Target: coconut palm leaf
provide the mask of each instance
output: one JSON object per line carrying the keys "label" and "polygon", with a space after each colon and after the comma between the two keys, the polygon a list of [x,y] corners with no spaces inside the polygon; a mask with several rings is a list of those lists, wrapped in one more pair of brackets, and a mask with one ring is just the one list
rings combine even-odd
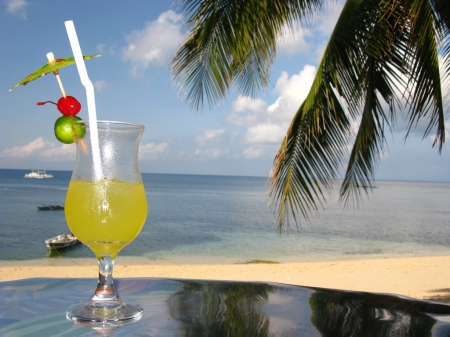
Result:
{"label": "coconut palm leaf", "polygon": [[[361,196],[369,191],[373,182],[376,163],[385,146],[385,135],[396,122],[396,117],[403,108],[407,109],[408,129],[407,136],[420,118],[428,118],[429,122],[424,137],[436,130],[435,143],[441,151],[445,138],[444,96],[448,96],[448,78],[450,71],[450,2],[446,0],[347,0],[339,19],[331,36],[308,95],[299,108],[276,155],[270,178],[269,198],[278,212],[279,228],[281,232],[291,217],[297,224],[301,216],[307,219],[323,205],[345,163],[347,163],[344,179],[340,189],[341,200],[346,204],[352,201],[359,202]],[[190,34],[172,61],[174,79],[181,82],[189,104],[196,109],[202,108],[205,96],[211,108],[224,97],[233,84],[244,94],[254,95],[267,84],[270,68],[275,56],[276,38],[285,26],[292,28],[307,21],[323,4],[325,0],[184,0],[182,9],[186,12]],[[439,57],[444,68],[439,68]]]}
{"label": "coconut palm leaf", "polygon": [[180,91],[185,93],[185,98],[189,105],[195,109],[199,109],[203,107],[205,96],[210,108],[214,106],[227,95],[226,94],[233,85],[245,95],[255,96],[261,88],[267,86],[270,68],[275,58],[276,40],[285,25],[293,27],[295,23],[301,21],[312,13],[320,8],[325,0],[309,0],[305,1],[289,0],[282,1],[262,0],[183,0],[181,7],[187,18],[187,26],[190,32],[187,38],[172,60],[174,82],[181,83]]}
{"label": "coconut palm leaf", "polygon": [[[437,44],[444,39],[443,26],[432,29],[435,18],[430,6],[423,5],[426,1],[406,1],[400,6],[392,6],[393,1],[353,1],[349,0],[344,7],[340,18],[330,39],[317,75],[318,80],[329,81],[329,88],[324,84],[325,93],[321,95],[314,84],[305,102],[312,96],[324,99],[317,106],[325,106],[324,102],[330,102],[331,98],[326,94],[335,90],[346,101],[349,115],[354,118],[358,117],[359,125],[340,192],[341,198],[346,204],[350,201],[358,202],[362,192],[371,188],[374,176],[375,165],[383,148],[385,140],[385,129],[395,122],[395,112],[399,110],[399,102],[395,95],[396,91],[403,89],[410,93],[406,103],[409,110],[409,130],[419,118],[429,115],[429,124],[425,136],[437,125],[436,140],[442,147],[445,132],[443,103],[438,60]],[[298,212],[298,207],[292,207],[294,198],[291,194],[299,194],[298,190],[301,184],[294,186],[299,179],[290,179],[289,174],[298,174],[290,162],[282,160],[291,156],[283,152],[292,151],[296,154],[295,162],[324,162],[324,158],[318,157],[314,158],[310,157],[312,143],[309,138],[324,138],[323,133],[330,133],[329,125],[320,130],[310,125],[304,127],[310,131],[304,133],[305,143],[298,142],[295,150],[288,149],[289,137],[297,137],[291,127],[274,161],[275,173],[271,178],[270,197],[276,200],[279,211],[279,228],[283,228],[288,207],[290,213]],[[319,184],[331,190],[330,182],[324,182],[322,176],[335,180],[339,167],[326,165],[319,169],[331,170],[325,175],[314,171],[308,179],[314,182],[308,187],[311,191]],[[340,138],[334,136],[327,149],[322,149],[325,156],[330,157],[337,147],[341,150],[335,163],[345,161],[342,152],[348,143],[339,142]],[[308,209],[314,209],[317,200],[302,198],[301,203],[310,205]],[[333,104],[327,114],[339,114],[339,109]],[[342,137],[348,139],[349,129],[339,129]],[[384,110],[380,98],[389,104],[387,116]],[[354,32],[349,34],[348,22],[353,20]],[[339,57],[343,52],[349,60],[346,64],[344,57]],[[293,118],[305,118],[304,114],[298,114]],[[323,194],[315,194],[324,200]],[[341,68],[338,64],[345,64]]]}
{"label": "coconut palm leaf", "polygon": [[[349,158],[346,172],[340,190],[341,199],[344,203],[353,202],[359,203],[361,195],[371,187],[374,176],[375,165],[385,144],[386,127],[389,131],[396,120],[394,113],[396,109],[400,109],[400,102],[395,93],[406,87],[406,83],[400,75],[404,65],[404,55],[407,50],[407,35],[403,31],[402,11],[385,11],[377,9],[371,15],[377,18],[378,24],[373,26],[373,31],[364,41],[363,49],[365,61],[360,73],[358,86],[365,94],[357,99],[361,101],[356,103],[356,109],[352,115],[360,115],[359,124],[352,149]],[[388,104],[388,110],[383,109],[383,101]]]}
{"label": "coconut palm leaf", "polygon": [[[351,139],[352,118],[359,116],[358,108],[364,92],[359,75],[367,73],[364,70],[366,56],[362,42],[367,40],[364,34],[367,34],[366,23],[358,27],[354,21],[362,23],[373,18],[370,6],[365,2],[358,0],[348,0],[344,7],[325,51],[309,94],[297,113],[275,158],[273,170],[270,179],[269,197],[278,210],[279,230],[283,229],[289,213],[293,215],[293,219],[297,220],[296,213],[300,212],[308,220],[311,211],[318,211],[318,207],[326,200],[324,190],[331,191],[338,173],[347,156],[347,147]],[[349,97],[345,106],[339,97]],[[364,160],[360,162],[355,161],[354,165],[364,165]]]}
{"label": "coconut palm leaf", "polygon": [[408,75],[410,84],[408,102],[410,109],[408,114],[409,124],[408,133],[421,117],[425,117],[429,119],[429,123],[424,135],[425,138],[431,132],[433,128],[436,128],[436,135],[434,144],[438,143],[440,152],[445,141],[445,121],[441,81],[441,77],[438,53],[438,47],[448,33],[443,21],[440,21],[429,1],[417,0],[405,1],[406,5],[403,13],[407,18],[410,24],[410,46],[406,61],[407,65],[406,74]]}

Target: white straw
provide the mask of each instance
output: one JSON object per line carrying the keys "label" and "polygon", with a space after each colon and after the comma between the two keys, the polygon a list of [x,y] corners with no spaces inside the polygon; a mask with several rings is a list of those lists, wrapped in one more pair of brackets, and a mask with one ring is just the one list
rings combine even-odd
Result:
{"label": "white straw", "polygon": [[96,108],[95,103],[94,87],[88,76],[80,46],[73,21],[66,21],[65,24],[67,32],[81,81],[86,90],[88,110],[88,114],[90,123],[90,135],[94,166],[94,175],[96,181],[100,180],[102,176],[101,162],[98,136]]}

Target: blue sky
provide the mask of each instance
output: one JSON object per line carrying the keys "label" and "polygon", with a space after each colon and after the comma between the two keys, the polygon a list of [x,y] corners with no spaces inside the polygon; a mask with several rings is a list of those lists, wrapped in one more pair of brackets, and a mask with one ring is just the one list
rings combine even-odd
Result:
{"label": "blue sky", "polygon": [[[177,86],[172,80],[169,61],[186,34],[180,14],[171,1],[149,1],[139,0],[119,1],[3,0],[0,4],[0,63],[1,67],[0,86],[0,168],[71,170],[74,162],[74,145],[62,145],[53,136],[53,124],[60,115],[54,105],[36,106],[39,101],[56,101],[62,96],[56,81],[51,74],[9,92],[10,87],[47,62],[46,53],[53,52],[56,58],[73,55],[64,25],[65,20],[74,21],[83,54],[101,54],[101,58],[85,61],[89,76],[95,87],[97,113],[98,119],[119,120],[141,123],[146,126],[140,149],[141,172],[162,173],[268,176],[273,159],[291,119],[308,91],[325,45],[342,7],[342,2],[317,16],[309,29],[300,29],[295,36],[285,35],[280,38],[276,61],[272,69],[269,87],[253,101],[233,91],[214,111],[193,112],[182,99]],[[450,153],[447,145],[440,156],[429,137],[423,140],[423,132],[426,122],[419,124],[405,143],[405,126],[400,115],[395,130],[388,135],[388,145],[378,164],[376,179],[384,180],[450,181]],[[79,117],[87,118],[85,90],[80,81],[76,65],[61,69],[60,75],[67,94],[75,97],[84,105]]]}

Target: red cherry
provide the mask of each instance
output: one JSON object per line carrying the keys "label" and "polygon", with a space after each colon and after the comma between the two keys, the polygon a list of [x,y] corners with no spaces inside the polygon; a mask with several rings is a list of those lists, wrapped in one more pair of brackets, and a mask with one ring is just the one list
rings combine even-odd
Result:
{"label": "red cherry", "polygon": [[71,96],[65,96],[67,97],[62,97],[58,100],[57,107],[58,109],[63,115],[68,116],[75,116],[81,109],[81,105],[76,98],[75,98]]}

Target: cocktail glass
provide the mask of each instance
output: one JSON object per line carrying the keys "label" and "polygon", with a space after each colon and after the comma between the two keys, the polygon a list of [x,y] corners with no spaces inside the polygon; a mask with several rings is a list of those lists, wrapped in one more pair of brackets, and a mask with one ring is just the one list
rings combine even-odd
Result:
{"label": "cocktail glass", "polygon": [[[115,325],[137,320],[142,317],[143,309],[140,305],[123,300],[117,295],[113,283],[113,268],[115,258],[121,249],[132,241],[140,232],[145,222],[147,214],[147,200],[138,163],[138,148],[144,126],[138,124],[110,121],[97,121],[94,126],[90,121],[79,121],[86,125],[86,135],[77,141],[77,149],[76,160],[65,202],[65,214],[68,225],[73,234],[93,251],[98,261],[99,275],[97,287],[92,297],[86,302],[78,302],[71,305],[65,314],[69,320],[96,325]],[[91,144],[91,134],[98,133],[98,146],[94,143],[94,149]]]}

